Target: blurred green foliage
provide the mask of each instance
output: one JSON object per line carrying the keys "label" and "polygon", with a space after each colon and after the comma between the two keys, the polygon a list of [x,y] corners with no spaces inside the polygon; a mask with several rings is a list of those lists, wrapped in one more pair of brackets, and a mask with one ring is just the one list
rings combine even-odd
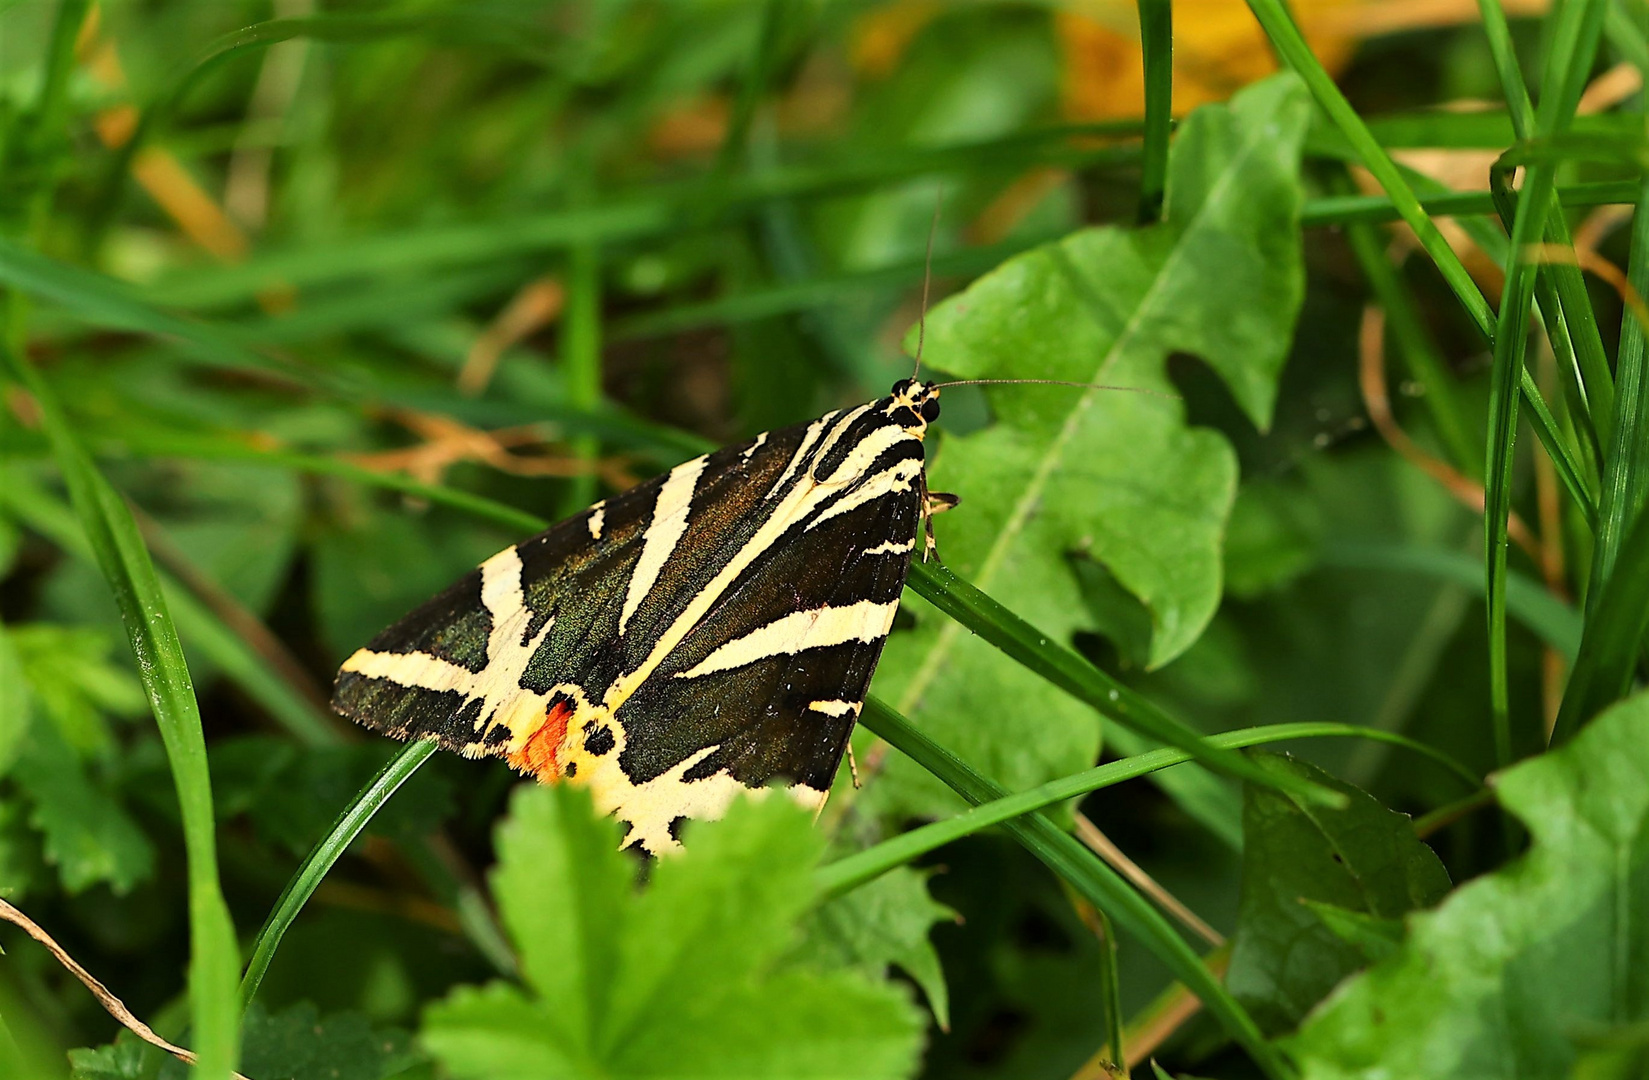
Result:
{"label": "blurred green foliage", "polygon": [[[935,527],[950,567],[1168,716],[1202,732],[1327,720],[1405,733],[1484,773],[1511,757],[1490,798],[1435,762],[1379,741],[1300,742],[1261,766],[1346,793],[1333,811],[1186,764],[1051,810],[1041,829],[1086,819],[1233,945],[1229,1007],[1179,1013],[1155,930],[1118,941],[1126,1056],[1201,1077],[1285,1072],[1233,1041],[1232,1009],[1281,1041],[1307,1075],[1634,1076],[1645,1060],[1642,926],[1649,757],[1643,678],[1649,372],[1627,301],[1649,293],[1649,219],[1594,204],[1639,199],[1649,12],[1640,0],[1569,0],[1545,18],[1501,19],[1497,2],[1395,16],[1377,0],[1302,0],[1240,4],[1174,4],[1173,44],[1127,0],[1040,4],[906,0],[0,0],[0,898],[20,906],[163,1036],[202,1047],[235,1034],[226,1002],[188,992],[225,981],[289,883],[313,887],[241,1023],[239,1068],[255,1080],[634,1075],[1051,1078],[1106,1075],[1108,965],[1090,892],[1046,869],[1032,832],[986,831],[822,903],[814,869],[961,806],[932,768],[858,732],[861,789],[845,771],[817,828],[775,798],[690,830],[682,859],[639,869],[577,792],[520,790],[503,765],[433,757],[316,881],[298,867],[395,749],[346,728],[323,705],[336,663],[380,628],[542,520],[721,444],[875,395],[910,371],[929,239],[934,283],[923,369],[958,378],[1051,378],[1152,390],[955,386],[929,450],[933,485],[963,498]],[[910,594],[873,688],[938,743],[1013,791],[1152,745]],[[156,1080],[184,1069],[123,1032],[42,948],[0,925],[0,1076]],[[1548,262],[1499,296],[1516,215],[1523,231],[1625,269],[1629,289]],[[1569,209],[1495,204],[1487,189],[1492,156],[1525,145]],[[1504,579],[1484,559],[1483,478],[1504,478],[1512,541]],[[1411,184],[1421,203],[1354,194],[1351,165]],[[1424,215],[1437,197],[1468,213],[1457,257]],[[1523,371],[1541,436],[1505,423]],[[1513,346],[1528,286],[1540,308],[1527,355]],[[213,919],[220,888],[241,954]]]}

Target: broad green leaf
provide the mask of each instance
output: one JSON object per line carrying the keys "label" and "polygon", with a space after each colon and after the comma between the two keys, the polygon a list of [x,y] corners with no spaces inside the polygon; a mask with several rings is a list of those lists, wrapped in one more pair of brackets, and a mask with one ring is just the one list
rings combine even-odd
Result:
{"label": "broad green leaf", "polygon": [[56,867],[64,888],[73,894],[100,882],[107,882],[116,894],[124,893],[153,874],[155,853],[151,842],[117,800],[88,777],[74,751],[51,724],[34,723],[25,738],[12,777],[32,803],[28,822],[41,833],[44,858]]}
{"label": "broad green leaf", "polygon": [[68,1053],[70,1068],[70,1080],[140,1080],[144,1075],[146,1057],[151,1054],[159,1055],[160,1051],[148,1047],[129,1032],[122,1030],[113,1043],[99,1047],[71,1049]]}
{"label": "broad green leaf", "polygon": [[[1299,150],[1308,104],[1297,82],[1284,75],[1248,88],[1229,104],[1199,108],[1181,127],[1171,162],[1166,221],[1150,228],[1093,227],[1010,260],[934,310],[927,321],[927,356],[933,365],[966,378],[1047,378],[1143,388],[1153,394],[1020,385],[989,394],[996,422],[967,436],[945,438],[933,465],[930,486],[963,494],[963,506],[940,520],[940,545],[947,563],[982,589],[1007,599],[1029,622],[1062,639],[1097,625],[1079,603],[1073,555],[1096,561],[1150,613],[1149,663],[1160,666],[1190,647],[1212,616],[1221,595],[1221,538],[1236,489],[1236,456],[1221,434],[1189,426],[1164,369],[1169,353],[1195,353],[1216,370],[1254,423],[1266,424],[1303,290],[1299,235]],[[878,690],[966,759],[1014,789],[1089,765],[1099,743],[1093,713],[915,604],[919,626],[889,640]],[[889,772],[913,786],[912,807],[930,812],[946,805],[932,781],[896,762]]]}
{"label": "broad green leaf", "polygon": [[30,696],[21,657],[17,649],[13,631],[0,623],[0,776],[4,776],[17,757],[31,721]]}
{"label": "broad green leaf", "polygon": [[1305,804],[1273,790],[1246,784],[1244,803],[1244,858],[1239,918],[1226,985],[1249,1009],[1263,1029],[1273,1033],[1291,1029],[1306,1012],[1348,974],[1362,966],[1362,954],[1333,931],[1305,902],[1315,901],[1376,918],[1394,919],[1438,901],[1451,885],[1439,858],[1415,836],[1408,817],[1385,808],[1369,795],[1308,764],[1282,755],[1256,752],[1255,759],[1269,769],[1310,779],[1347,795],[1347,807],[1337,810]]}
{"label": "broad green leaf", "polygon": [[1307,1078],[1402,1077],[1564,1077],[1578,1064],[1581,1044],[1596,1030],[1649,1021],[1649,835],[1649,695],[1640,695],[1604,713],[1565,746],[1501,773],[1494,786],[1501,806],[1522,821],[1532,837],[1529,852],[1500,870],[1461,886],[1435,911],[1411,916],[1407,939],[1397,954],[1345,985],[1288,1041]]}
{"label": "broad green leaf", "polygon": [[903,866],[816,908],[803,923],[804,940],[797,957],[822,966],[852,967],[879,979],[890,965],[896,965],[921,988],[941,1028],[949,1028],[949,994],[938,954],[928,936],[931,926],[960,918],[954,910],[930,898],[926,874]]}
{"label": "broad green leaf", "polygon": [[89,754],[110,748],[111,740],[105,714],[127,717],[141,716],[147,704],[142,687],[128,669],[109,663],[109,655],[114,643],[101,629],[33,623],[14,627],[9,631],[29,689],[45,716],[54,721],[60,733],[78,753]]}
{"label": "broad green leaf", "polygon": [[849,971],[823,972],[780,960],[794,944],[797,921],[814,900],[812,876],[822,845],[808,815],[781,797],[737,803],[721,822],[696,824],[686,834],[686,854],[655,863],[646,890],[634,891],[632,858],[617,850],[618,831],[608,820],[594,818],[586,792],[568,788],[522,787],[512,800],[512,815],[500,834],[494,891],[521,958],[524,987],[496,983],[458,990],[426,1011],[421,1039],[450,1073],[461,1080],[545,1080],[568,1077],[903,1077],[915,1069],[921,1020],[904,992]]}

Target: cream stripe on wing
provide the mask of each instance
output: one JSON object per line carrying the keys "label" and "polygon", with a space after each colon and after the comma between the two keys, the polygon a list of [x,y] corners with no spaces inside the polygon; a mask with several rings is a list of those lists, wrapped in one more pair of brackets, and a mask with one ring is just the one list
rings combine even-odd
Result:
{"label": "cream stripe on wing", "polygon": [[819,712],[832,717],[839,717],[851,713],[858,716],[863,704],[838,700],[825,700],[809,702],[808,710]]}
{"label": "cream stripe on wing", "polygon": [[861,601],[850,605],[820,608],[789,614],[719,647],[693,668],[676,674],[676,678],[690,678],[743,666],[772,656],[793,654],[807,649],[831,646],[856,641],[868,643],[886,635],[892,623],[898,602],[882,603]]}
{"label": "cream stripe on wing", "polygon": [[914,538],[904,542],[886,541],[881,544],[863,551],[863,555],[904,554],[913,551],[915,542]]}
{"label": "cream stripe on wing", "polygon": [[805,458],[823,430],[839,413],[831,412],[810,424],[800,444],[787,463],[784,471],[763,498],[772,498],[782,489],[787,481],[795,474],[800,463]]}
{"label": "cream stripe on wing", "polygon": [[437,691],[455,691],[469,696],[477,676],[466,668],[425,652],[418,651],[403,653],[379,652],[363,648],[351,655],[342,666],[342,671],[390,681],[402,686]]}
{"label": "cream stripe on wing", "polygon": [[656,583],[665,563],[686,531],[687,519],[697,482],[705,466],[706,458],[699,457],[674,468],[659,491],[652,520],[644,534],[642,552],[631,576],[619,622],[619,633],[624,633],[629,620]]}
{"label": "cream stripe on wing", "polygon": [[865,480],[855,489],[819,513],[806,527],[808,531],[833,518],[851,511],[865,504],[892,493],[911,490],[913,480],[922,472],[922,461],[912,458],[900,461],[892,467]]}

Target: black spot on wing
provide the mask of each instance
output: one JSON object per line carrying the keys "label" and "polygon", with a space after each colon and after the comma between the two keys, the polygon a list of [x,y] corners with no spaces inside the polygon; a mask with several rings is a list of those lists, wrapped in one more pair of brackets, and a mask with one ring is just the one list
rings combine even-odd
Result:
{"label": "black spot on wing", "polygon": [[584,743],[584,751],[594,756],[603,756],[612,751],[616,744],[615,738],[611,729],[604,725],[596,727],[587,734]]}

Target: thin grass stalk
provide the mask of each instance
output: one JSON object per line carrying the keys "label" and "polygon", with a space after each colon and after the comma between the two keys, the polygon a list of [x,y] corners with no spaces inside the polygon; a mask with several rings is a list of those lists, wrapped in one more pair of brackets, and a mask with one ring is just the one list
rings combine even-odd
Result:
{"label": "thin grass stalk", "polygon": [[[1395,202],[1386,196],[1374,195],[1322,196],[1307,200],[1303,205],[1301,223],[1306,228],[1332,227],[1357,222],[1381,223],[1402,220],[1402,215]],[[1616,180],[1579,183],[1557,188],[1558,203],[1564,207],[1584,207],[1636,203],[1638,185],[1635,180]],[[1493,197],[1488,192],[1440,192],[1419,195],[1420,206],[1430,216],[1459,218],[1491,215],[1496,212]]]}
{"label": "thin grass stalk", "polygon": [[232,1004],[239,961],[235,933],[219,880],[211,787],[200,714],[187,664],[155,570],[128,507],[93,464],[69,426],[48,384],[9,344],[1,349],[9,372],[34,398],[73,504],[121,615],[168,759],[177,794],[186,851],[190,938],[189,989],[198,1058],[197,1075],[208,1080],[224,1080],[236,1065],[239,1018]]}
{"label": "thin grass stalk", "polygon": [[1142,735],[1185,750],[1206,767],[1317,803],[1339,803],[1339,794],[1300,780],[1284,786],[1276,777],[1232,751],[1222,749],[1131,688],[1118,681],[1070,649],[1061,646],[988,595],[962,579],[938,561],[915,560],[906,585],[956,621],[1034,673],[1092,707]]}
{"label": "thin grass stalk", "polygon": [[[1076,839],[1039,813],[1005,822],[1004,827],[1039,860],[1158,956],[1176,977],[1195,993],[1219,1024],[1244,1049],[1271,1080],[1288,1080],[1295,1074],[1278,1050],[1266,1040],[1249,1014],[1203,966],[1199,957],[1151,904]],[[946,750],[931,741],[904,718],[874,697],[869,697],[861,716],[862,724],[952,788],[969,803],[977,804],[1004,797],[1006,792]]]}
{"label": "thin grass stalk", "polygon": [[[1543,267],[1540,272],[1561,311],[1562,326],[1567,335],[1564,348],[1573,355],[1583,383],[1586,409],[1577,416],[1596,434],[1598,443],[1606,442],[1612,429],[1614,408],[1614,383],[1594,312],[1579,267],[1559,264]],[[1515,136],[1523,142],[1537,137],[1535,111],[1512,44],[1509,25],[1499,0],[1478,0],[1485,36],[1502,86]],[[1572,248],[1572,235],[1557,203],[1548,212],[1545,233],[1548,242]]]}
{"label": "thin grass stalk", "polygon": [[1580,646],[1553,730],[1552,745],[1564,742],[1598,714],[1630,691],[1649,624],[1649,514],[1640,513],[1618,550],[1619,559],[1606,589],[1594,589],[1602,597],[1588,614]]}
{"label": "thin grass stalk", "polygon": [[[1649,485],[1649,374],[1646,370],[1645,328],[1628,307],[1623,318],[1617,362],[1618,413],[1613,442],[1606,446],[1597,531],[1586,608],[1589,617],[1609,588],[1623,541],[1642,510]],[[1649,178],[1645,179],[1633,222],[1628,271],[1628,281],[1639,296],[1649,295]]]}
{"label": "thin grass stalk", "polygon": [[1384,189],[1398,215],[1409,226],[1469,315],[1487,334],[1494,323],[1494,314],[1485,298],[1396,165],[1319,62],[1280,0],[1248,0],[1249,6],[1276,51],[1290,69],[1303,78],[1317,102],[1349,142],[1363,164]]}
{"label": "thin grass stalk", "polygon": [[1172,122],[1173,47],[1172,38],[1172,10],[1170,0],[1139,0],[1139,19],[1144,80],[1144,132],[1139,201],[1137,215],[1141,225],[1153,224],[1161,217],[1166,189],[1169,146]]}
{"label": "thin grass stalk", "polygon": [[[841,895],[945,845],[1013,819],[1080,796],[1194,760],[1185,750],[1161,747],[1053,780],[1031,789],[979,804],[958,814],[903,833],[822,867],[816,876],[824,896]],[[1235,749],[1291,740],[1315,738],[1365,738],[1406,748],[1443,766],[1470,787],[1480,786],[1482,780],[1449,755],[1395,732],[1339,723],[1291,723],[1250,728],[1209,736],[1209,741],[1223,748]]]}
{"label": "thin grass stalk", "polygon": [[391,797],[436,752],[437,744],[429,740],[416,740],[406,744],[360,791],[334,822],[330,830],[316,845],[286,886],[256,938],[238,993],[239,1010],[243,1013],[253,1000],[286,932],[333,866]]}
{"label": "thin grass stalk", "polygon": [[[1526,166],[1524,184],[1515,209],[1506,277],[1494,335],[1494,357],[1490,387],[1485,486],[1486,611],[1490,676],[1490,698],[1496,760],[1501,768],[1512,761],[1507,650],[1506,565],[1519,384],[1532,379],[1523,360],[1538,264],[1525,254],[1542,238],[1557,167],[1543,160]],[[1571,119],[1596,46],[1606,5],[1600,0],[1574,0],[1554,11],[1553,37],[1544,84],[1548,89],[1536,117],[1536,134],[1544,136],[1561,134]]]}

